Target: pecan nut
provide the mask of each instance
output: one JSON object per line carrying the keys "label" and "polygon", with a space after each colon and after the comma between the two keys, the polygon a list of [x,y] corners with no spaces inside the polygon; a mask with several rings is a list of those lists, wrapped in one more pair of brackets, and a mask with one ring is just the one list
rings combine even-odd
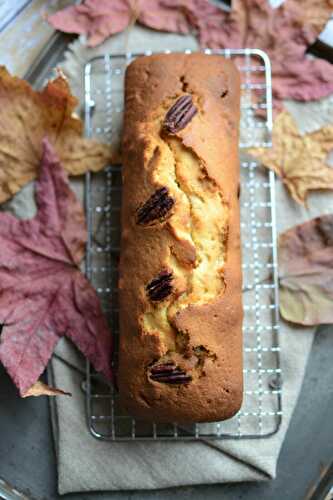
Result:
{"label": "pecan nut", "polygon": [[149,298],[152,301],[162,301],[172,293],[172,287],[171,283],[173,279],[172,273],[166,270],[163,271],[146,286],[146,290]]}
{"label": "pecan nut", "polygon": [[173,198],[169,194],[168,188],[164,187],[155,191],[155,192],[142,206],[138,208],[137,213],[137,223],[141,225],[146,225],[163,220],[167,217],[175,202]]}
{"label": "pecan nut", "polygon": [[193,103],[192,97],[189,93],[180,97],[173,105],[169,110],[166,115],[164,121],[163,128],[168,132],[173,134],[185,128],[186,126],[192,119],[198,111],[196,107]]}
{"label": "pecan nut", "polygon": [[167,362],[162,364],[153,366],[150,371],[150,378],[155,381],[163,383],[172,384],[185,384],[191,382],[192,377],[179,367],[174,364],[176,363],[172,362]]}

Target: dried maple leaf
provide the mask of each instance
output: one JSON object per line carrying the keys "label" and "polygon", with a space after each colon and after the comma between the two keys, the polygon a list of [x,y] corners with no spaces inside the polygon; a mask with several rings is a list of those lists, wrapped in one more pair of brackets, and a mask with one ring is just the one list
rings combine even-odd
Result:
{"label": "dried maple leaf", "polygon": [[264,165],[277,173],[287,187],[294,200],[302,204],[306,203],[306,198],[309,191],[321,189],[333,189],[333,168],[326,164],[327,155],[333,148],[333,125],[326,126],[313,133],[301,135],[292,117],[288,112],[284,111],[278,115],[274,122],[273,131],[273,145],[272,149],[257,148],[248,150],[251,154],[262,161]]}
{"label": "dried maple leaf", "polygon": [[111,35],[118,33],[126,29],[132,22],[136,20],[142,24],[154,29],[173,32],[188,33],[190,28],[185,15],[183,12],[171,9],[163,6],[162,2],[155,0],[86,0],[80,4],[67,7],[47,17],[48,22],[56,29],[67,33],[86,34],[88,41],[88,46],[94,47],[100,44]]}
{"label": "dried maple leaf", "polygon": [[303,325],[315,325],[333,322],[333,214],[318,217],[291,229],[280,235],[279,242],[280,307],[281,314],[286,320]]}
{"label": "dried maple leaf", "polygon": [[111,337],[96,292],[78,268],[85,253],[86,231],[83,209],[70,188],[64,171],[50,143],[45,139],[43,143],[43,155],[40,175],[36,188],[36,198],[38,212],[35,218],[28,220],[20,220],[8,213],[0,213],[0,321],[3,326],[0,338],[0,360],[23,396],[37,381],[46,366],[59,339],[64,335],[71,339],[92,364],[109,379],[111,378],[110,358],[111,350]]}
{"label": "dried maple leaf", "polygon": [[47,135],[50,141],[54,146],[67,172],[72,175],[79,175],[89,170],[98,171],[113,161],[111,146],[82,137],[83,127],[81,120],[72,115],[77,103],[77,99],[71,95],[69,86],[64,77],[59,76],[54,80],[49,82],[43,90],[39,92],[33,90],[26,81],[11,76],[4,67],[0,67],[0,203],[8,199],[27,183],[36,177],[39,167],[42,150],[41,146],[43,137]]}
{"label": "dried maple leaf", "polygon": [[310,100],[326,96],[333,92],[333,66],[327,61],[311,58],[306,55],[306,50],[316,39],[329,19],[333,10],[333,0],[287,0],[279,7],[275,9],[271,7],[268,0],[233,0],[231,12],[227,12],[205,0],[87,0],[80,5],[67,8],[49,17],[49,22],[57,29],[67,32],[88,34],[88,45],[94,46],[102,42],[109,36],[126,28],[134,17],[138,22],[154,29],[174,32],[185,33],[196,30],[201,47],[220,48],[260,48],[267,52],[272,62],[273,82],[273,93],[277,110],[282,107],[282,99],[289,98],[300,100]]}
{"label": "dried maple leaf", "polygon": [[[198,29],[198,35],[201,46],[216,48],[258,48],[263,50],[269,55],[272,65],[274,106],[277,110],[282,107],[282,99],[291,98],[298,100],[311,100],[326,96],[333,92],[333,66],[327,61],[312,58],[306,55],[306,50],[316,39],[331,16],[333,9],[333,0],[285,0],[281,6],[275,9],[271,7],[268,0],[233,0],[231,13],[227,13],[209,4],[208,0],[160,0],[160,4],[176,9],[182,9],[190,20],[192,25]],[[263,77],[253,73],[252,82]]]}
{"label": "dried maple leaf", "polygon": [[40,381],[38,381],[26,391],[22,396],[24,398],[34,396],[51,396],[66,395],[70,396],[71,394],[69,393],[56,388],[51,387],[48,385]]}
{"label": "dried maple leaf", "polygon": [[86,34],[88,38],[88,44],[93,47],[99,44],[111,35],[115,34],[124,30],[129,24],[131,20],[131,10],[128,4],[122,0],[87,0],[77,5],[69,6],[47,17],[48,22],[56,29],[69,33]]}

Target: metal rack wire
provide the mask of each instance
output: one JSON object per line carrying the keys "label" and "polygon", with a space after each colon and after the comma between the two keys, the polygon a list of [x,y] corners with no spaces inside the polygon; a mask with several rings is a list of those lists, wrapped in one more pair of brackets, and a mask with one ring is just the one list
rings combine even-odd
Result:
{"label": "metal rack wire", "polygon": [[[243,253],[244,303],[244,401],[241,411],[233,418],[224,422],[209,424],[195,424],[187,426],[153,424],[137,421],[125,414],[119,405],[117,391],[103,382],[88,363],[86,385],[86,411],[89,430],[96,438],[114,441],[123,440],[183,440],[237,438],[260,438],[269,436],[278,431],[282,417],[281,390],[282,383],[280,363],[276,239],[275,231],[274,176],[246,154],[246,147],[270,147],[272,122],[271,78],[270,63],[266,54],[257,49],[231,50],[205,51],[234,59],[242,75],[241,124],[240,142],[241,156],[241,218]],[[113,363],[117,365],[118,326],[117,266],[119,253],[119,217],[121,198],[121,181],[120,166],[113,166],[98,174],[86,174],[86,204],[89,235],[86,267],[87,275],[96,288],[109,321],[115,340],[115,355]],[[93,59],[85,65],[85,117],[86,135],[115,143],[119,140],[122,117],[124,72],[127,64],[140,54],[128,54],[112,55],[107,54]]]}

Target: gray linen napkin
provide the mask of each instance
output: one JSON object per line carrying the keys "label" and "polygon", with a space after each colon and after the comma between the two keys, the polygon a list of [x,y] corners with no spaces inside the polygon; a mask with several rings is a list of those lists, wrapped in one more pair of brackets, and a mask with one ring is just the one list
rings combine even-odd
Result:
{"label": "gray linen napkin", "polygon": [[[84,395],[79,386],[83,378],[80,372],[69,368],[60,358],[68,361],[84,372],[84,365],[82,359],[67,342],[61,342],[57,351],[59,358],[53,358],[49,375],[54,384],[72,392],[74,397],[52,399],[53,426],[57,450],[59,485],[59,493],[81,491],[131,489],[151,489],[182,485],[269,479],[275,477],[277,460],[300,390],[307,361],[314,335],[314,328],[298,328],[282,323],[280,337],[283,377],[283,418],[280,430],[273,437],[256,440],[255,447],[252,440],[231,440],[189,443],[146,442],[111,443],[98,441],[88,434],[85,418]],[[69,78],[76,94],[82,97],[82,64],[97,53],[115,53],[127,50],[140,51],[149,48],[156,50],[194,48],[196,43],[192,38],[158,33],[136,27],[129,32],[116,36],[97,49],[88,51],[79,40],[73,43],[62,67]],[[296,206],[278,180],[276,194],[278,210],[278,232],[324,212],[331,212],[333,208],[332,196],[325,194],[311,195],[308,209]],[[290,103],[288,104],[302,129],[302,117],[307,108]],[[330,99],[310,106],[318,107],[323,114],[332,103]],[[318,128],[322,124],[320,119],[319,123],[313,122],[312,129]],[[252,292],[245,292],[244,301],[248,300]],[[306,130],[312,127],[307,116]],[[257,433],[255,421],[252,430]]]}

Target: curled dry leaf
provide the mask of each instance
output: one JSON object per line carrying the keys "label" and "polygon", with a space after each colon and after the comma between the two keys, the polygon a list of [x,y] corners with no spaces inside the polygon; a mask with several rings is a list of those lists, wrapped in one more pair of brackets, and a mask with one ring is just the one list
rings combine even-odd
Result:
{"label": "curled dry leaf", "polygon": [[71,396],[71,393],[63,391],[59,389],[51,387],[41,381],[38,381],[26,391],[22,396],[24,398],[34,396],[53,396],[64,395]]}
{"label": "curled dry leaf", "polygon": [[313,133],[301,135],[294,120],[288,112],[284,111],[278,115],[274,122],[273,133],[273,145],[272,149],[257,148],[249,150],[250,154],[261,160],[264,165],[278,174],[288,189],[294,200],[301,204],[305,204],[308,192],[313,190],[328,189],[333,189],[333,168],[326,163],[327,155],[333,148],[333,125],[326,126]]}
{"label": "curled dry leaf", "polygon": [[317,99],[333,92],[333,65],[326,61],[308,57],[306,53],[307,49],[317,38],[331,16],[333,9],[333,0],[286,0],[276,9],[272,8],[268,0],[232,0],[232,10],[228,13],[207,0],[85,0],[80,5],[69,7],[49,17],[49,21],[56,29],[73,33],[85,33],[88,37],[88,44],[92,46],[98,45],[111,35],[125,29],[133,19],[148,27],[159,30],[182,33],[195,32],[202,47],[219,48],[260,48],[267,52],[272,62],[273,88],[276,109],[281,108],[283,99],[290,98],[301,100]]}
{"label": "curled dry leaf", "polygon": [[291,229],[280,235],[279,242],[280,305],[281,314],[286,320],[303,325],[316,325],[326,323],[333,323],[333,214],[329,214],[318,217]]}
{"label": "curled dry leaf", "polygon": [[111,379],[110,359],[111,355],[111,336],[95,290],[81,272],[79,266],[84,256],[87,235],[83,210],[69,186],[67,177],[50,143],[45,139],[43,143],[43,154],[40,177],[36,185],[37,214],[33,219],[20,220],[8,213],[0,213],[0,321],[2,328],[0,339],[0,359],[22,396],[26,394],[37,381],[44,370],[59,339],[63,336],[67,336],[107,379]]}
{"label": "curled dry leaf", "polygon": [[38,172],[42,153],[42,139],[46,135],[54,146],[66,171],[71,175],[79,175],[89,170],[98,171],[114,160],[111,147],[93,140],[82,138],[83,128],[81,120],[72,114],[77,104],[77,99],[72,95],[67,81],[63,76],[59,76],[54,80],[49,82],[40,92],[34,91],[27,82],[16,77],[11,76],[4,67],[0,67],[0,203],[8,199],[27,183],[35,178]]}

